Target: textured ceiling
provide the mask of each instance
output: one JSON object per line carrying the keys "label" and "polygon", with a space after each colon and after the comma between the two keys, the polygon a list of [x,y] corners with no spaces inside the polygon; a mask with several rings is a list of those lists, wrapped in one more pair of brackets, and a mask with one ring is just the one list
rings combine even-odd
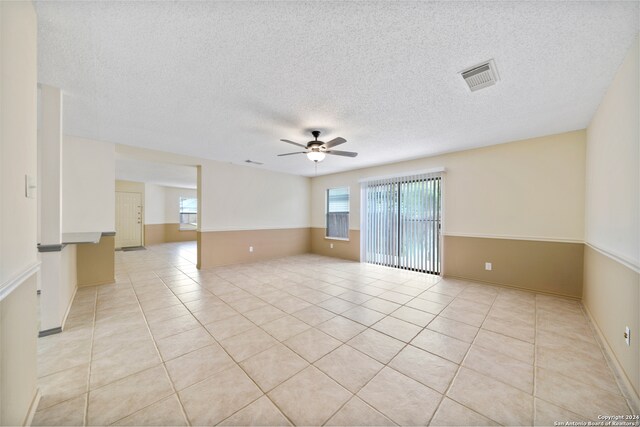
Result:
{"label": "textured ceiling", "polygon": [[[39,19],[39,82],[61,87],[65,93],[65,132],[72,135],[241,164],[247,159],[264,162],[263,168],[304,175],[314,175],[313,164],[303,156],[275,157],[280,153],[295,151],[295,147],[278,141],[283,138],[304,142],[310,139],[309,129],[321,129],[325,140],[341,135],[349,141],[339,149],[360,152],[357,158],[329,157],[318,166],[318,175],[327,173],[583,128],[588,124],[639,28],[639,2],[115,2],[36,2]],[[495,59],[501,80],[497,85],[471,94],[457,72],[489,58]]]}

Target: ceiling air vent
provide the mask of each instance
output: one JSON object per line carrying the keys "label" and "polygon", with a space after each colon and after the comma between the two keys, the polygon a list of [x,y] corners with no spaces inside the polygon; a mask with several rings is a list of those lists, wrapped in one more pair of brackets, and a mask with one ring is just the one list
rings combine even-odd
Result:
{"label": "ceiling air vent", "polygon": [[248,159],[244,161],[246,162],[245,163],[253,164],[258,165],[263,165],[263,163],[255,161]]}
{"label": "ceiling air vent", "polygon": [[495,84],[499,79],[499,78],[495,64],[493,60],[489,60],[489,61],[479,64],[464,70],[460,73],[472,92]]}

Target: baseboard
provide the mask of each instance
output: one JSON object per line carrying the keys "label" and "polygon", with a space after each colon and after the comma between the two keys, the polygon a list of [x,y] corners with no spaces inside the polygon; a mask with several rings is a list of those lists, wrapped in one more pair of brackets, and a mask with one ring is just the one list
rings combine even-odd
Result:
{"label": "baseboard", "polygon": [[39,339],[41,337],[45,337],[51,335],[52,335],[63,332],[62,331],[62,327],[54,327],[56,328],[46,329],[48,330],[39,331],[38,335]]}
{"label": "baseboard", "polygon": [[588,308],[585,304],[581,304],[585,313],[586,313],[597,340],[602,349],[608,364],[613,373],[617,383],[631,410],[632,414],[640,414],[640,396],[637,395],[633,387],[626,374],[604,336],[602,332]]}
{"label": "baseboard", "polygon": [[26,426],[31,426],[41,398],[41,393],[39,388],[38,388],[33,398],[23,425]]}
{"label": "baseboard", "polygon": [[64,330],[65,328],[66,321],[71,309],[74,300],[78,289],[78,285],[77,282],[73,292],[73,293],[68,303],[68,305],[62,320],[61,325],[61,329]]}
{"label": "baseboard", "polygon": [[554,292],[544,290],[527,288],[524,287],[506,284],[479,280],[474,278],[470,278],[452,275],[444,275],[443,273],[442,277],[446,279],[453,279],[479,283],[511,289],[518,290],[540,294],[560,297],[569,299],[577,301],[581,301],[580,297]]}

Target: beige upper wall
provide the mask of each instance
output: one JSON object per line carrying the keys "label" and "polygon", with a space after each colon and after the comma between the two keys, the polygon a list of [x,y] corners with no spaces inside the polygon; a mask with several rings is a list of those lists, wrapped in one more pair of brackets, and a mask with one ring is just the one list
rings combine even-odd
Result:
{"label": "beige upper wall", "polygon": [[62,155],[62,232],[107,232],[115,230],[115,151],[114,144],[69,136],[65,136],[63,140]]}
{"label": "beige upper wall", "polygon": [[148,225],[169,223],[174,224],[179,223],[180,219],[179,214],[179,201],[180,197],[186,197],[193,198],[197,197],[197,191],[194,189],[162,186],[154,184],[145,183],[145,224]]}
{"label": "beige upper wall", "polygon": [[586,165],[588,173],[586,180],[586,241],[640,269],[640,155],[639,58],[639,42],[637,36],[629,52],[606,93],[587,130],[587,148]]}
{"label": "beige upper wall", "polygon": [[37,260],[36,244],[37,224],[37,198],[25,198],[25,175],[30,175],[35,179],[37,175],[37,95],[36,15],[31,3],[2,2],[1,50],[0,113],[1,111],[0,133],[0,284],[16,275]]}
{"label": "beige upper wall", "polygon": [[155,224],[165,224],[165,187],[153,184],[145,183],[145,199],[144,203],[145,209],[144,217],[146,225]]}
{"label": "beige upper wall", "polygon": [[360,184],[358,180],[363,178],[442,167],[446,168],[444,180],[444,233],[454,235],[582,241],[584,226],[584,178],[585,132],[581,130],[482,148],[319,177],[312,179],[312,227],[325,227],[325,192],[327,188],[349,186],[351,194],[350,217],[350,229],[359,229],[360,213]]}
{"label": "beige upper wall", "polygon": [[164,202],[164,223],[176,224],[180,222],[179,207],[179,203],[180,197],[189,198],[197,198],[197,191],[194,189],[171,187],[164,187],[164,195],[165,193]]}
{"label": "beige upper wall", "polygon": [[161,162],[191,166],[199,166],[200,217],[199,226],[202,231],[269,229],[310,227],[310,178],[263,170],[259,168],[185,156],[171,153],[118,145],[116,151],[131,158],[156,162]]}
{"label": "beige upper wall", "polygon": [[203,231],[291,228],[300,228],[309,227],[310,185],[309,178],[262,170],[254,168],[212,161],[204,161],[201,167],[200,191],[201,195],[201,223],[198,227]]}

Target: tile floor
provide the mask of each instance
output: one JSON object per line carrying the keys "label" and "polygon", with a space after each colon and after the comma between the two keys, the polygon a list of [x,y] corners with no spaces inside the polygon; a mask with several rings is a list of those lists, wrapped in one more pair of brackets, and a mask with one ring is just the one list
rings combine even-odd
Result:
{"label": "tile floor", "polygon": [[553,425],[554,421],[596,420],[598,415],[630,414],[579,303],[570,300],[312,255],[198,271],[195,267],[194,243],[156,245],[146,251],[116,252],[117,276],[116,284],[78,289],[64,333],[39,339],[39,385],[43,395],[33,423],[37,425],[456,425]]}

